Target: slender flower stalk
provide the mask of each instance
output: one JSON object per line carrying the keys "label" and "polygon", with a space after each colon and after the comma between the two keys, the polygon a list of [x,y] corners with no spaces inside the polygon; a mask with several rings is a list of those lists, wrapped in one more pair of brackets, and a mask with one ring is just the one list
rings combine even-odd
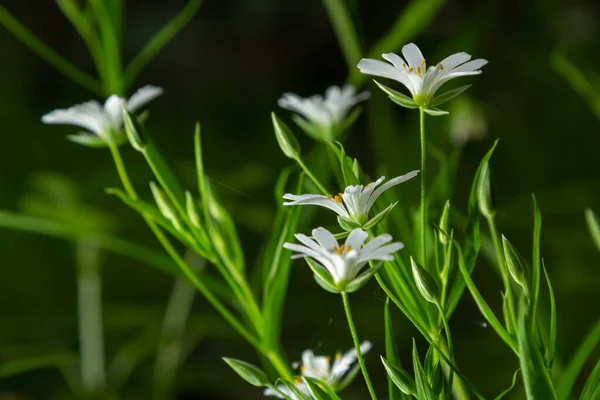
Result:
{"label": "slender flower stalk", "polygon": [[421,255],[422,263],[426,269],[427,267],[427,225],[428,227],[427,218],[427,212],[426,169],[426,157],[427,153],[426,146],[425,123],[425,113],[422,107],[420,109],[420,136],[421,158],[421,184],[420,207],[420,213]]}
{"label": "slender flower stalk", "polygon": [[341,294],[348,323],[357,353],[359,364],[370,394],[373,400],[378,400],[376,395],[363,359],[361,352],[360,344],[357,333],[354,323],[349,302],[347,292],[342,292]]}

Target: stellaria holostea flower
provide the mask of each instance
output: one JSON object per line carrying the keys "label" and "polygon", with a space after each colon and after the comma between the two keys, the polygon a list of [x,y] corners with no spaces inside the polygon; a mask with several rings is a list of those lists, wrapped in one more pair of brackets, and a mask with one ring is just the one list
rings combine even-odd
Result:
{"label": "stellaria holostea flower", "polygon": [[291,201],[282,203],[287,206],[296,205],[315,205],[325,207],[337,213],[339,221],[343,228],[347,230],[359,227],[369,228],[373,226],[387,214],[395,204],[391,205],[370,220],[368,218],[369,212],[377,198],[385,191],[394,186],[404,182],[416,176],[420,172],[416,170],[394,178],[382,184],[386,176],[380,177],[377,181],[364,185],[353,185],[346,187],[343,193],[328,196],[316,194],[306,194],[302,195],[284,194],[283,199]]}
{"label": "stellaria holostea flower", "polygon": [[104,146],[109,139],[119,142],[125,140],[123,132],[123,122],[122,109],[132,112],[138,111],[148,103],[163,93],[162,88],[150,85],[146,85],[134,93],[128,100],[116,95],[111,95],[103,105],[94,100],[79,104],[66,109],[57,109],[43,116],[42,122],[48,124],[62,124],[80,126],[88,131],[69,136],[70,139],[78,143],[94,147]]}
{"label": "stellaria holostea flower", "polygon": [[[338,352],[333,359],[329,356],[315,355],[311,349],[305,350],[302,354],[302,363],[294,363],[294,368],[300,367],[301,376],[318,379],[327,385],[334,391],[340,391],[350,383],[358,371],[358,365],[352,368],[353,364],[357,361],[357,351],[353,348],[344,353]],[[310,391],[304,382],[299,377],[295,383],[297,389],[305,394],[310,395]],[[360,344],[360,351],[363,356],[371,349],[372,345],[368,340]],[[295,400],[296,397],[289,388],[283,385],[278,385],[277,388],[286,395]],[[269,388],[263,393],[267,396],[274,396],[282,398],[275,390]]]}
{"label": "stellaria holostea flower", "polygon": [[371,239],[368,243],[364,244],[368,236],[367,232],[359,228],[352,230],[346,239],[344,244],[340,245],[333,235],[327,229],[320,227],[312,231],[314,240],[303,234],[295,234],[296,239],[303,244],[284,243],[284,248],[297,252],[292,259],[305,258],[312,270],[316,281],[325,289],[333,293],[344,292],[353,292],[365,285],[372,276],[380,267],[382,263],[372,267],[361,273],[369,261],[389,261],[394,259],[393,253],[403,248],[404,244],[400,242],[387,244],[393,239],[390,235],[384,234]]}
{"label": "stellaria holostea flower", "polygon": [[435,97],[437,90],[444,84],[450,80],[458,77],[481,74],[481,69],[489,61],[482,59],[470,60],[472,55],[462,52],[451,55],[435,65],[428,68],[426,61],[419,48],[415,44],[411,43],[402,47],[402,54],[405,58],[393,53],[386,53],[381,56],[390,63],[372,59],[363,59],[358,63],[358,67],[362,73],[393,79],[403,84],[411,93],[412,99],[396,91],[376,82],[389,96],[393,101],[405,107],[412,108],[423,107],[425,111],[433,115],[440,115],[448,112],[432,108],[451,99],[466,90],[469,86],[464,86],[444,93]]}
{"label": "stellaria holostea flower", "polygon": [[318,140],[324,140],[329,141],[334,139],[336,135],[345,129],[353,122],[358,115],[359,109],[350,114],[350,110],[360,102],[369,98],[370,94],[367,92],[363,92],[356,94],[355,88],[349,84],[342,87],[332,86],[327,89],[324,97],[320,95],[314,95],[308,98],[303,98],[293,93],[285,93],[278,101],[279,106],[299,114],[302,117],[294,116],[294,121],[309,135]]}

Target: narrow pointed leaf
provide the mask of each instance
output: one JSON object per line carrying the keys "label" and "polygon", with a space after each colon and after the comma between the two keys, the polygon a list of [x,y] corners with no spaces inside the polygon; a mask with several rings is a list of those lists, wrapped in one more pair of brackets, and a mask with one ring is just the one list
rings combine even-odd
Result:
{"label": "narrow pointed leaf", "polygon": [[254,386],[260,387],[269,385],[268,379],[266,375],[262,370],[255,366],[249,363],[239,360],[231,358],[223,358],[224,361],[241,377],[249,383]]}
{"label": "narrow pointed leaf", "polygon": [[513,375],[512,383],[511,384],[508,388],[503,391],[497,396],[496,395],[495,400],[500,400],[513,389],[516,383],[517,378],[520,371],[520,369],[518,369]]}
{"label": "narrow pointed leaf", "polygon": [[415,103],[413,99],[405,95],[382,84],[375,80],[373,81],[388,95],[391,100],[397,104],[406,108],[415,109],[420,106],[416,103]]}
{"label": "narrow pointed leaf", "polygon": [[[401,368],[387,361],[385,358],[381,357],[381,360],[386,370],[389,379],[400,391],[406,395],[416,395],[417,393],[416,384],[414,379],[405,371]],[[392,399],[392,396],[389,397]]]}
{"label": "narrow pointed leaf", "polygon": [[451,90],[450,90],[437,96],[430,102],[429,106],[433,107],[444,103],[456,97],[462,93],[470,87],[472,85],[467,85]]}
{"label": "narrow pointed leaf", "polygon": [[427,108],[423,108],[424,112],[432,116],[441,116],[449,114],[449,112],[447,111],[438,109],[433,107],[427,106]]}

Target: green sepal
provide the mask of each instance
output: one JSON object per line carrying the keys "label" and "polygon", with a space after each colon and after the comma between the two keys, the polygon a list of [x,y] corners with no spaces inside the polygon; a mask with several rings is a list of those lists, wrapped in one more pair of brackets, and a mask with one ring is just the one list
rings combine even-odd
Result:
{"label": "green sepal", "polygon": [[379,83],[378,81],[374,80],[374,81],[389,97],[393,102],[401,106],[406,108],[413,109],[419,108],[419,105],[411,98],[403,94],[384,85]]}
{"label": "green sepal", "polygon": [[312,378],[304,376],[302,378],[314,400],[331,400],[331,396],[329,396],[327,392],[323,389],[321,387],[322,382],[317,379]]}
{"label": "green sepal", "polygon": [[351,231],[353,230],[361,227],[361,225],[357,222],[352,219],[343,217],[338,215],[337,219],[340,226],[343,230],[347,231]]}
{"label": "green sepal", "polygon": [[394,365],[389,362],[381,355],[381,360],[386,370],[387,374],[392,381],[404,394],[409,395],[417,395],[415,380],[405,371],[401,368]]}
{"label": "green sepal", "polygon": [[322,266],[316,263],[311,259],[309,257],[305,257],[305,259],[314,274],[315,281],[324,289],[329,292],[334,293],[340,293],[340,291],[333,281],[333,279],[327,270]]}
{"label": "green sepal", "polygon": [[126,135],[131,145],[135,150],[139,151],[143,151],[145,145],[140,134],[141,129],[138,122],[135,118],[132,118],[131,114],[123,107],[122,113],[125,130]]}
{"label": "green sepal", "polygon": [[106,139],[95,134],[87,132],[78,132],[80,133],[69,135],[67,136],[67,140],[80,145],[91,148],[104,148],[108,146]]}
{"label": "green sepal", "polygon": [[398,200],[387,207],[363,225],[362,226],[363,229],[369,229],[373,227],[380,221],[388,216],[388,215],[391,211],[398,203]]}
{"label": "green sepal", "polygon": [[472,85],[466,85],[455,89],[447,91],[437,96],[430,102],[428,106],[432,106],[431,107],[439,105],[444,103],[456,97],[462,93],[470,87]]}
{"label": "green sepal", "polygon": [[312,400],[311,397],[305,394],[298,389],[295,384],[289,381],[284,379],[281,379],[277,381],[279,381],[283,383],[287,388],[291,390],[298,400]]}
{"label": "green sepal", "polygon": [[356,291],[366,285],[375,273],[383,266],[383,262],[381,262],[376,265],[371,267],[359,275],[345,286],[344,291],[351,293]]}
{"label": "green sepal", "polygon": [[411,256],[411,263],[413,275],[416,284],[419,291],[425,300],[431,303],[439,304],[441,295],[439,287],[432,275],[415,261]]}
{"label": "green sepal", "polygon": [[249,383],[254,386],[260,387],[269,385],[268,379],[266,375],[262,370],[255,366],[249,363],[237,359],[229,358],[222,358],[238,375]]}
{"label": "green sepal", "polygon": [[449,112],[444,110],[441,110],[437,108],[431,107],[427,106],[429,107],[423,107],[423,111],[429,115],[434,116],[440,116],[449,114]]}
{"label": "green sepal", "polygon": [[273,126],[276,138],[279,145],[284,155],[291,159],[295,160],[299,158],[301,150],[299,143],[295,136],[289,127],[282,121],[278,118],[273,111],[271,114]]}
{"label": "green sepal", "polygon": [[328,135],[324,133],[325,131],[321,129],[302,117],[296,114],[291,117],[295,124],[310,137],[315,140],[319,142],[325,142],[329,141]]}

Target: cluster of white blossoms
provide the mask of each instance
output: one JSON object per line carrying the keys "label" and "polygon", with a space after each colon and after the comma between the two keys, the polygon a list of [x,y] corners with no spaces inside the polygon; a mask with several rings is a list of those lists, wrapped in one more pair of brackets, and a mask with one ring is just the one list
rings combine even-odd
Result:
{"label": "cluster of white blossoms", "polygon": [[[300,367],[301,376],[318,379],[325,383],[331,388],[336,391],[340,390],[348,384],[351,379],[353,374],[348,372],[357,360],[357,351],[353,348],[342,354],[338,352],[333,359],[329,356],[325,356],[315,355],[313,351],[309,349],[302,352],[302,362],[293,364],[294,368]],[[295,382],[296,388],[305,394],[310,396],[310,392],[306,384],[299,377]],[[280,392],[294,400],[298,398],[286,385],[278,385],[277,388]],[[371,342],[366,341],[360,344],[360,350],[362,355],[366,354],[372,347]],[[265,395],[283,398],[280,393],[271,388],[267,388],[264,393]],[[345,377],[350,379],[344,379]]]}
{"label": "cluster of white blossoms", "polygon": [[[335,212],[347,238],[341,245],[331,232],[321,227],[312,230],[312,238],[300,233],[294,235],[299,243],[284,243],[283,247],[296,253],[291,258],[304,258],[312,269],[316,282],[328,291],[336,293],[350,293],[365,285],[385,261],[394,260],[394,254],[405,246],[400,242],[393,242],[390,235],[382,234],[367,241],[369,234],[366,230],[372,228],[391,211],[395,203],[389,205],[378,214],[369,219],[369,213],[375,202],[385,191],[416,176],[420,172],[416,170],[384,182],[385,176],[367,185],[350,185],[337,195],[303,194],[284,194],[285,206],[312,205],[324,207]],[[482,59],[472,60],[468,53],[453,54],[433,66],[428,67],[425,59],[418,47],[412,43],[402,47],[402,56],[391,53],[381,55],[388,63],[379,60],[363,59],[357,64],[362,73],[397,80],[410,91],[411,98],[376,82],[383,91],[396,103],[409,108],[420,108],[433,116],[447,113],[434,107],[462,93],[467,87],[458,88],[436,96],[438,89],[451,79],[480,73],[487,61]],[[125,140],[123,110],[134,113],[163,93],[161,88],[149,85],[141,88],[128,99],[112,94],[103,105],[96,101],[90,101],[65,109],[54,110],[42,117],[42,122],[49,124],[67,124],[85,128],[86,132],[71,136],[72,140],[90,146],[103,146],[110,143],[118,144]],[[285,93],[278,101],[279,106],[297,113],[293,118],[306,133],[318,140],[331,142],[341,132],[354,121],[360,110],[354,106],[370,97],[368,92],[357,93],[354,87],[346,85],[342,87],[332,86],[327,89],[324,97],[320,95],[304,98],[292,93]],[[302,376],[317,379],[336,391],[342,389],[355,374],[348,372],[359,356],[355,348],[335,357],[316,356],[310,349],[303,352],[300,372]],[[287,387],[282,385],[265,390],[266,395],[296,399],[296,395]],[[300,392],[310,395],[307,385],[300,378],[294,383]],[[360,346],[360,355],[370,350],[371,342],[363,342]]]}

